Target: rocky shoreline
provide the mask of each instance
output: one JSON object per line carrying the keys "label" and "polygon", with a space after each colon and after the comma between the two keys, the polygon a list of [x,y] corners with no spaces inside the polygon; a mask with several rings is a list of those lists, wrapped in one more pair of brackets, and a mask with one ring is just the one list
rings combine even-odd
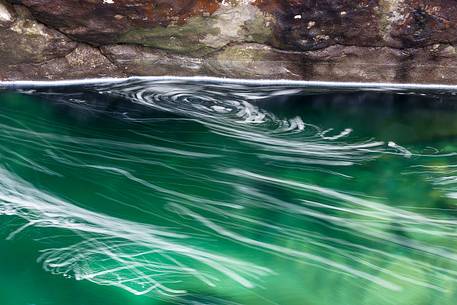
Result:
{"label": "rocky shoreline", "polygon": [[156,76],[194,76],[198,75],[235,78],[381,82],[457,84],[457,6],[450,0],[417,1],[409,0],[363,0],[287,1],[245,0],[227,1],[205,0],[49,0],[32,0],[12,1],[0,0],[0,80],[50,80],[95,77]]}

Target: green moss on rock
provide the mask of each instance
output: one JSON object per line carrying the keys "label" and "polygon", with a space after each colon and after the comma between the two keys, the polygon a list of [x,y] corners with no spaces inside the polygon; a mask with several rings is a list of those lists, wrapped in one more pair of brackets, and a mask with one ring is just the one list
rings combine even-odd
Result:
{"label": "green moss on rock", "polygon": [[234,42],[253,42],[264,43],[269,40],[272,34],[271,28],[267,26],[270,21],[268,16],[258,10],[259,9],[251,5],[233,6],[223,6],[211,16],[205,17],[201,16],[189,18],[185,25],[173,24],[166,27],[160,26],[149,28],[138,28],[130,30],[120,36],[118,43],[124,43],[137,44],[149,47],[172,51],[177,53],[197,55],[201,56],[222,48],[227,45]]}

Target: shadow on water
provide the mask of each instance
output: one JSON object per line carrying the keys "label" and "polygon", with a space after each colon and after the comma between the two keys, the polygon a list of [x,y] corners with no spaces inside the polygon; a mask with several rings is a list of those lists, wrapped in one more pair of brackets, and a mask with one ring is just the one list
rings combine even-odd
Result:
{"label": "shadow on water", "polygon": [[26,287],[25,277],[40,278],[44,287],[58,287],[69,295],[82,290],[81,296],[70,299],[63,294],[51,293],[46,297],[32,289],[17,295],[18,290],[4,289],[5,304],[126,304],[352,304],[453,304],[457,292],[456,219],[456,105],[454,96],[442,94],[319,91],[290,86],[252,86],[237,84],[158,81],[130,81],[123,83],[35,89],[0,94],[0,213],[5,221],[0,227],[2,238],[0,253],[25,253],[17,263],[28,267],[19,274],[1,262],[0,286]]}

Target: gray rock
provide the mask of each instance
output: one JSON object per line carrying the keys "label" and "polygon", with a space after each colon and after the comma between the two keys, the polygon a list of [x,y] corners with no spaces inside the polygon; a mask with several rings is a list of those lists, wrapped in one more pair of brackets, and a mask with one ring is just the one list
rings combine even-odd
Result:
{"label": "gray rock", "polygon": [[19,6],[11,7],[0,3],[0,14],[2,22],[0,26],[0,58],[2,66],[26,63],[42,63],[55,58],[59,58],[68,54],[76,47],[76,43],[57,31],[47,27],[33,19],[26,8]]}
{"label": "gray rock", "polygon": [[169,75],[190,76],[201,75],[242,78],[292,79],[315,80],[440,83],[455,84],[457,73],[457,53],[455,47],[457,36],[457,6],[450,0],[421,1],[417,0],[297,0],[291,1],[269,0],[236,0],[228,1],[206,0],[48,0],[0,0],[0,78],[4,80],[21,79],[61,79],[91,77],[143,75]]}

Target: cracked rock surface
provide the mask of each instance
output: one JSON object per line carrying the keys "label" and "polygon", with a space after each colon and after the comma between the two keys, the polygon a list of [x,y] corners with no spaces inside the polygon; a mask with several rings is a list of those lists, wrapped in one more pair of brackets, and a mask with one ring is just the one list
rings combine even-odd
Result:
{"label": "cracked rock surface", "polygon": [[98,77],[122,77],[134,75],[216,76],[220,77],[352,81],[403,82],[457,84],[457,6],[455,0],[296,0],[292,1],[276,0],[0,0],[0,80],[31,79],[35,80]]}

